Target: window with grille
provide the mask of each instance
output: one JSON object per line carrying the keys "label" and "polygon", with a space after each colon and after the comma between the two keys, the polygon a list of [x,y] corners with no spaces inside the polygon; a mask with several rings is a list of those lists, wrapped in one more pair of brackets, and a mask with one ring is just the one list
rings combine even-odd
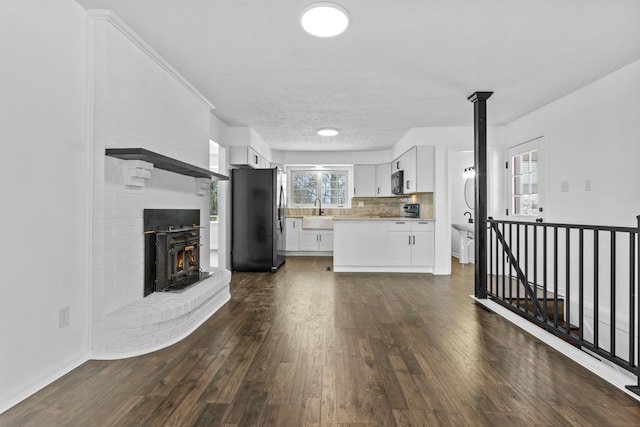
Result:
{"label": "window with grille", "polygon": [[290,172],[290,195],[291,207],[313,207],[319,197],[323,207],[347,207],[349,198],[348,190],[349,188],[349,169],[343,169],[319,170],[307,169],[292,169]]}
{"label": "window with grille", "polygon": [[533,216],[537,216],[539,212],[538,160],[539,156],[538,150],[531,150],[515,155],[511,157],[511,180],[512,184],[511,199],[511,208],[514,215]]}

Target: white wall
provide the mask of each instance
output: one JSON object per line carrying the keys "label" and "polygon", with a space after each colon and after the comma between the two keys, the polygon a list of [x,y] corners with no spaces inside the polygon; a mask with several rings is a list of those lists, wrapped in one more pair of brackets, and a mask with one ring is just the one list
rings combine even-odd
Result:
{"label": "white wall", "polygon": [[[589,85],[515,121],[505,127],[505,146],[525,140],[528,136],[545,133],[547,142],[549,173],[547,177],[548,187],[547,208],[544,221],[629,226],[636,225],[636,216],[640,214],[640,169],[637,164],[640,157],[640,102],[640,61],[637,61]],[[561,181],[569,181],[569,192],[560,192]],[[586,179],[591,179],[592,191],[585,191]]]}
{"label": "white wall", "polygon": [[[451,149],[449,152],[449,161],[448,165],[449,169],[449,188],[450,214],[451,224],[468,222],[468,217],[463,214],[468,211],[472,213],[475,220],[475,214],[474,210],[469,208],[465,202],[464,194],[465,182],[463,175],[464,169],[474,165],[474,153],[470,150],[459,150]],[[461,251],[460,244],[460,233],[451,227],[451,251],[452,255],[459,256]],[[473,259],[471,255],[469,259]]]}
{"label": "white wall", "polygon": [[[4,240],[10,243],[0,258],[0,269],[3,273],[0,306],[0,413],[88,358],[88,310],[90,269],[89,214],[91,195],[90,147],[85,143],[85,11],[72,0],[5,0],[0,7],[0,50],[2,54],[2,94],[0,98],[0,136],[3,152],[0,158],[0,184],[3,203],[0,212]],[[64,306],[70,309],[70,326],[58,329],[58,310]]]}

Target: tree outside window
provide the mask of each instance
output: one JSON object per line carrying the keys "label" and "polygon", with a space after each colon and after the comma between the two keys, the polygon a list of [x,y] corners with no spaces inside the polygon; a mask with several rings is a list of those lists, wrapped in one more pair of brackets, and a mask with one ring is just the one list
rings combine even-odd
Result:
{"label": "tree outside window", "polygon": [[217,221],[218,217],[218,180],[211,180],[210,189],[210,221]]}
{"label": "tree outside window", "polygon": [[324,207],[345,207],[348,199],[348,187],[349,171],[346,169],[342,170],[291,170],[291,196],[292,206],[298,207],[313,206],[319,197]]}

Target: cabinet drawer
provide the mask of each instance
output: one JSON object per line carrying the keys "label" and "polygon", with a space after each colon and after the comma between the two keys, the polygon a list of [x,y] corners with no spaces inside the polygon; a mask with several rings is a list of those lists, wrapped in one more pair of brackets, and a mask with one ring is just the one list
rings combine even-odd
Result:
{"label": "cabinet drawer", "polygon": [[411,231],[411,222],[409,221],[390,221],[388,226],[388,230],[391,231]]}
{"label": "cabinet drawer", "polygon": [[432,221],[416,221],[412,223],[413,227],[413,231],[434,231],[435,229],[435,223]]}

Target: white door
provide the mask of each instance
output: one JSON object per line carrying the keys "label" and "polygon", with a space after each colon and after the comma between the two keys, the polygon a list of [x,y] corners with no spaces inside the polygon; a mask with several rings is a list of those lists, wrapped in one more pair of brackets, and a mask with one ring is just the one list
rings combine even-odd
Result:
{"label": "white door", "polygon": [[411,252],[412,236],[410,232],[389,232],[390,241],[390,246],[391,252],[389,258],[389,265],[394,266],[411,266]]}
{"label": "white door", "polygon": [[[508,219],[515,221],[532,222],[543,222],[546,213],[546,164],[545,141],[544,135],[508,148],[507,152],[508,166]],[[511,236],[506,228],[504,237],[507,242],[511,241],[511,249],[516,259],[520,260],[519,264],[523,271],[527,272],[529,281],[533,282],[535,277],[537,282],[542,282],[542,262],[538,262],[538,274],[534,276],[534,234],[538,234],[537,257],[541,261],[543,254],[542,236],[543,228],[528,226],[526,230],[520,226],[520,233],[516,234],[517,227],[513,227],[513,235]],[[518,247],[518,237],[520,243]]]}
{"label": "white door", "polygon": [[317,251],[319,244],[319,239],[317,230],[301,230],[299,233],[299,251]]}
{"label": "white door", "polygon": [[430,267],[434,265],[434,232],[428,231],[427,232],[419,231],[417,232],[413,232],[412,238],[412,242],[411,265],[415,267]]}
{"label": "white door", "polygon": [[295,218],[286,218],[286,251],[299,251],[299,231],[300,227],[301,219]]}
{"label": "white door", "polygon": [[507,149],[508,173],[508,190],[507,214],[517,221],[541,221],[544,216],[544,211],[546,199],[546,175],[545,138],[542,136],[511,147]]}

